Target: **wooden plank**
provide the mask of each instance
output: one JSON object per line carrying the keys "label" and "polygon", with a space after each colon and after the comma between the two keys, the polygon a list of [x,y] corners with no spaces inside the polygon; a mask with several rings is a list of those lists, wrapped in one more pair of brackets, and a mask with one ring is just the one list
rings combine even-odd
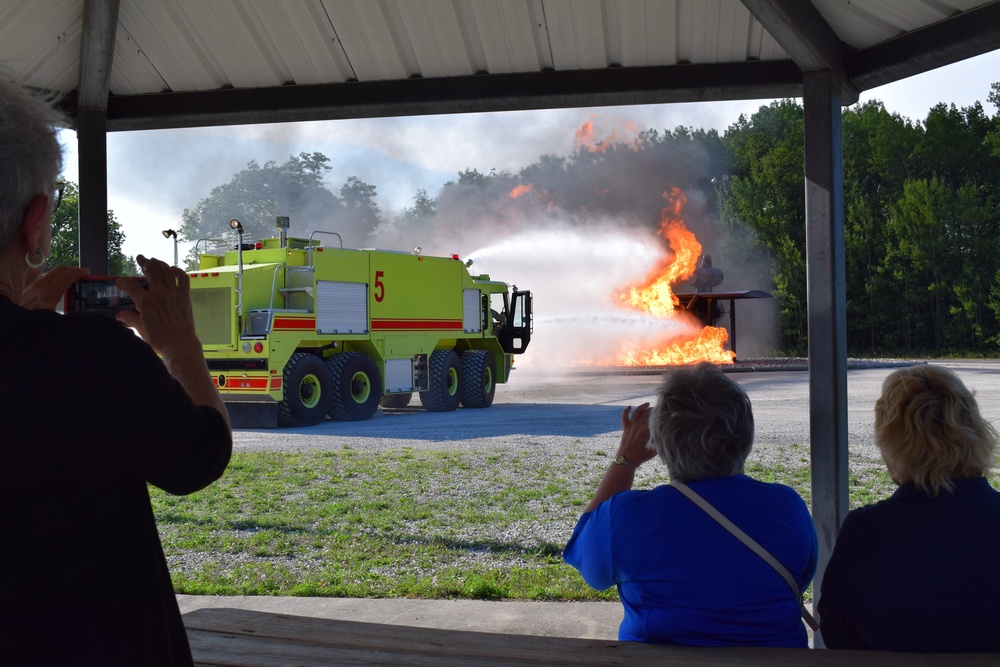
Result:
{"label": "wooden plank", "polygon": [[[185,622],[196,660],[209,664],[273,665],[294,651],[299,660],[326,652],[327,661],[334,655],[338,664],[383,664],[435,665],[501,665],[505,664],[600,665],[617,664],[616,660],[626,657],[635,664],[652,664],[663,659],[656,647],[641,644],[435,629],[300,617],[232,609],[200,609],[185,615]],[[342,663],[348,659],[357,659],[356,663]]]}
{"label": "wooden plank", "polygon": [[[281,665],[399,665],[447,667],[451,665],[509,667],[528,665],[626,665],[633,667],[649,665],[750,667],[763,664],[785,667],[903,665],[918,667],[942,667],[955,664],[957,655],[794,649],[733,648],[701,648],[580,639],[501,634],[379,624],[295,616],[236,609],[204,608],[183,615],[196,664],[209,666],[274,667]],[[962,665],[995,665],[996,655],[961,655]]]}

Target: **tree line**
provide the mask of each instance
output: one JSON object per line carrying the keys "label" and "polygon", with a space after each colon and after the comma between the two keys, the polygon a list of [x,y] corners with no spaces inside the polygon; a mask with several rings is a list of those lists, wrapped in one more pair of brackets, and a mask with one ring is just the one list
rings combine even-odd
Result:
{"label": "tree line", "polygon": [[[875,355],[991,354],[1000,348],[1000,217],[1000,115],[989,117],[980,103],[961,108],[941,103],[933,107],[922,122],[913,122],[887,110],[877,100],[843,110],[847,339],[849,353]],[[804,352],[806,319],[803,112],[799,104],[785,100],[762,108],[750,118],[742,118],[727,131],[723,141],[731,169],[728,185],[719,191],[718,201],[721,217],[747,224],[769,256],[773,268],[775,294],[781,301],[783,347],[790,352]],[[1000,84],[994,84],[988,100],[1000,104]]]}
{"label": "tree line", "polygon": [[[378,245],[396,250],[437,244],[442,255],[457,238],[483,243],[535,227],[558,224],[584,228],[598,220],[628,228],[657,228],[666,190],[676,187],[688,194],[683,219],[726,274],[726,289],[770,289],[779,304],[779,335],[775,352],[798,355],[807,350],[803,107],[796,101],[782,99],[741,117],[724,132],[683,127],[667,130],[646,129],[616,143],[577,147],[570,155],[544,155],[516,172],[467,168],[433,194],[418,189],[410,206],[389,214],[379,208],[377,187],[353,176],[332,190],[324,180],[331,162],[322,152],[302,153],[283,163],[254,161],[182,214],[181,239],[190,242],[227,236],[229,219],[239,218],[249,238],[275,236],[275,215],[289,215],[295,223],[342,233],[348,246]],[[939,103],[917,122],[887,111],[881,102],[873,101],[843,110],[847,332],[848,352],[853,355],[986,355],[1000,349],[1000,115],[988,116],[980,102],[965,108]],[[75,231],[61,206],[56,236]],[[1000,84],[993,84],[988,100],[1000,107]],[[113,244],[122,231],[109,211]]]}

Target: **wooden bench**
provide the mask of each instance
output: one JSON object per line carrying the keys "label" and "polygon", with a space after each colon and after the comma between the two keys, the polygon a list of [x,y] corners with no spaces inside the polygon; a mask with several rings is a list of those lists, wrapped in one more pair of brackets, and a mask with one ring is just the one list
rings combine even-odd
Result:
{"label": "wooden bench", "polygon": [[501,667],[527,665],[621,665],[631,667],[653,665],[750,667],[764,664],[783,666],[910,666],[997,665],[1000,656],[987,654],[920,654],[799,649],[705,648],[653,645],[613,641],[489,633],[325,619],[228,608],[204,608],[183,615],[196,665],[243,667],[393,665],[447,667],[452,665]]}

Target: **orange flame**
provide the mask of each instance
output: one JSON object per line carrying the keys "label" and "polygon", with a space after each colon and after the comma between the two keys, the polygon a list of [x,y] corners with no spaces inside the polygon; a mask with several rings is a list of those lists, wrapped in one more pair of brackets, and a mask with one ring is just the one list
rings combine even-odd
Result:
{"label": "orange flame", "polygon": [[527,194],[534,194],[536,201],[545,205],[546,210],[550,211],[554,210],[556,203],[551,199],[548,191],[544,188],[536,190],[532,184],[522,184],[513,188],[508,196],[513,199],[518,199]]}
{"label": "orange flame", "polygon": [[708,326],[703,328],[693,337],[676,336],[665,340],[650,349],[640,350],[635,343],[625,343],[620,347],[615,363],[624,366],[653,366],[689,364],[705,361],[721,364],[732,364],[735,353],[725,349],[725,345],[728,340],[728,333],[724,328]]}
{"label": "orange flame", "polygon": [[[659,232],[668,242],[672,255],[664,258],[641,285],[622,289],[615,295],[618,302],[623,306],[661,318],[672,319],[681,314],[674,312],[680,307],[680,301],[673,291],[672,286],[689,278],[695,271],[703,247],[686,227],[681,214],[687,198],[678,187],[664,193],[667,205],[663,210]],[[635,343],[624,343],[618,351],[617,363],[628,366],[685,364],[706,361],[723,364],[732,364],[735,353],[724,348],[729,333],[723,328],[709,326],[701,329],[693,337],[673,336],[657,344],[651,349],[639,350]]]}
{"label": "orange flame", "polygon": [[670,317],[680,302],[671,290],[673,285],[686,279],[694,273],[702,248],[692,232],[687,229],[680,215],[687,198],[680,189],[674,188],[663,195],[669,204],[664,208],[659,232],[667,241],[674,256],[663,258],[643,285],[630,287],[620,291],[616,296],[620,303],[635,310],[649,313],[659,317]]}
{"label": "orange flame", "polygon": [[576,148],[582,148],[593,153],[600,153],[606,151],[615,143],[631,145],[633,149],[638,149],[640,144],[638,136],[638,126],[632,121],[617,121],[617,127],[612,129],[607,133],[607,137],[601,140],[597,138],[597,131],[595,124],[596,115],[591,115],[576,131],[574,137],[574,144]]}

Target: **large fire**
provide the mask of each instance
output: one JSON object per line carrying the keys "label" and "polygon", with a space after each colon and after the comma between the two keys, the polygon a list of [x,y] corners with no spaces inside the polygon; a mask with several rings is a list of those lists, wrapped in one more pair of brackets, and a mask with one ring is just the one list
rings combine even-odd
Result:
{"label": "large fire", "polygon": [[[673,286],[688,279],[696,269],[703,248],[692,232],[688,230],[681,216],[687,198],[679,188],[664,193],[667,204],[663,209],[659,231],[666,240],[673,254],[665,257],[641,285],[631,286],[619,290],[615,296],[618,303],[625,307],[663,319],[684,318],[690,322],[694,319],[685,311],[680,309],[680,301],[673,291]],[[633,366],[649,366],[687,364],[706,361],[722,364],[732,364],[736,353],[724,348],[729,334],[723,327],[703,326],[698,323],[694,335],[672,335],[643,350],[635,342],[625,342],[620,347],[615,361],[620,365]]]}
{"label": "large fire", "polygon": [[[577,361],[584,364],[638,366],[681,365],[707,361],[719,364],[732,364],[736,354],[725,348],[729,333],[722,327],[706,326],[684,308],[673,291],[673,286],[684,282],[693,275],[702,252],[702,246],[685,224],[682,214],[688,198],[678,187],[662,193],[667,203],[662,211],[659,232],[670,248],[642,284],[623,287],[612,295],[616,305],[673,324],[663,327],[671,332],[651,343],[647,339],[641,343],[632,340],[621,343],[616,353],[599,360],[589,359]],[[605,139],[599,139],[593,115],[575,133],[576,148],[598,153],[605,151],[615,143],[638,148],[638,133],[633,123],[619,123]],[[531,192],[551,208],[553,204],[544,190],[536,191],[531,184],[516,186],[508,195],[514,200]]]}

